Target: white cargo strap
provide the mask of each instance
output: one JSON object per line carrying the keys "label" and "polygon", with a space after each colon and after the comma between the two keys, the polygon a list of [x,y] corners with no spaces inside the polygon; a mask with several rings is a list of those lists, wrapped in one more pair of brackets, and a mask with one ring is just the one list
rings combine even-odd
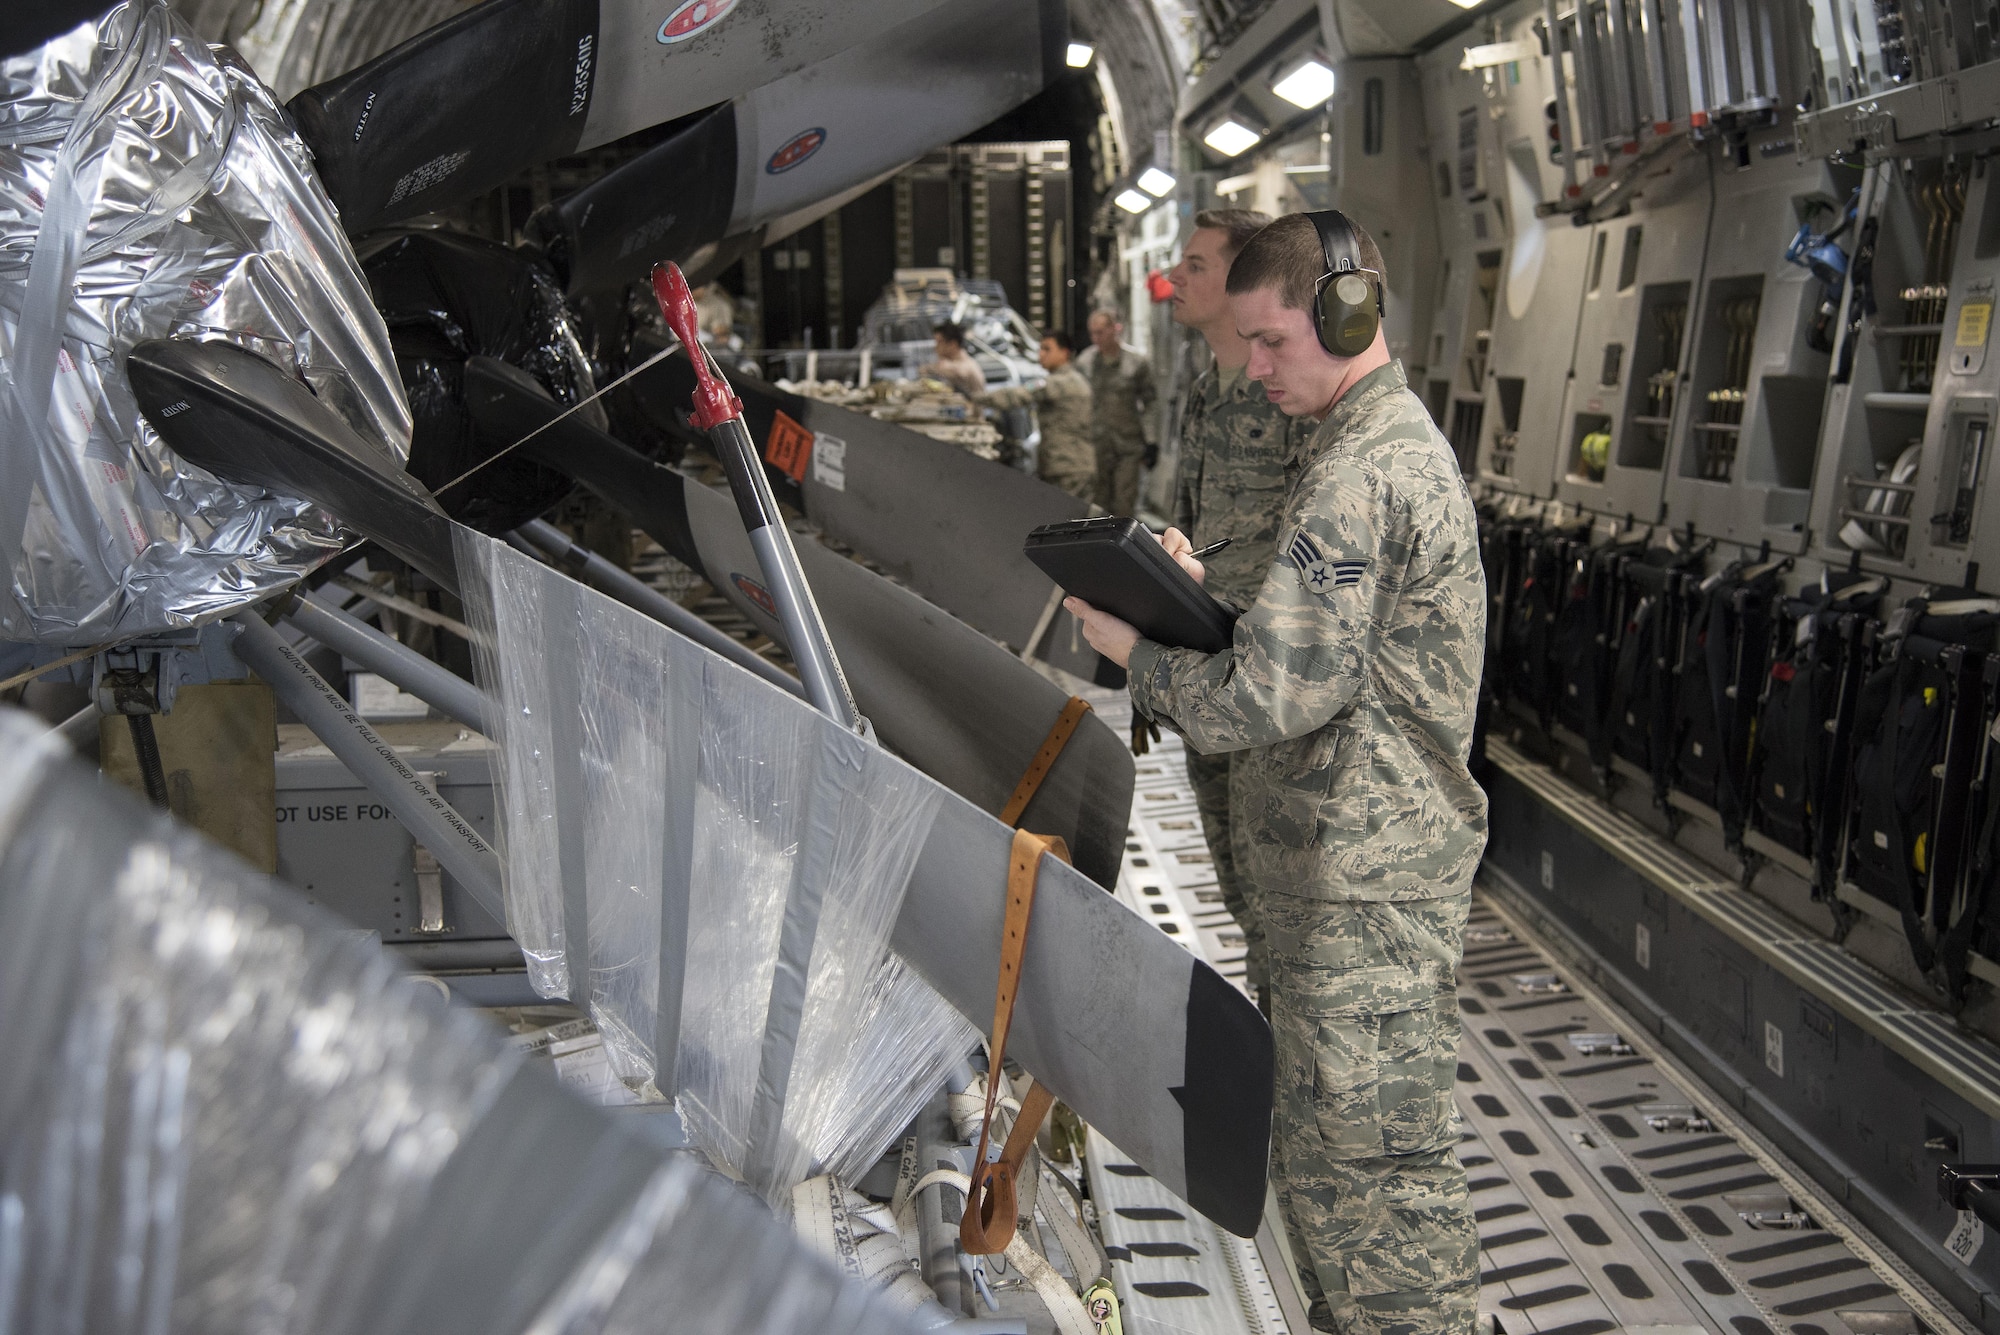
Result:
{"label": "white cargo strap", "polygon": [[1078,1276],[1081,1287],[1087,1289],[1092,1282],[1108,1273],[1105,1255],[1094,1243],[1081,1220],[1070,1213],[1069,1205],[1075,1200],[1074,1190],[1056,1169],[1043,1162],[1040,1170],[1061,1186],[1062,1190],[1049,1192],[1038,1216],[1048,1224],[1069,1260],[1072,1271]]}
{"label": "white cargo strap", "polygon": [[[1054,1319],[1058,1335],[1097,1335],[1097,1330],[1071,1285],[1017,1232],[1007,1245],[1004,1256],[1031,1285]],[[953,1169],[936,1169],[919,1178],[898,1205],[896,1224],[899,1231],[916,1229],[916,1201],[923,1191],[934,1185],[950,1186],[964,1197],[969,1196],[970,1180],[966,1174]]]}
{"label": "white cargo strap", "polygon": [[[946,1095],[947,1114],[955,1132],[961,1139],[970,1141],[977,1137],[985,1102],[987,1076],[980,1073],[964,1092]],[[995,1104],[996,1110],[1004,1110],[1010,1115],[1004,1119],[996,1117],[996,1126],[1003,1140],[1007,1130],[1011,1130],[1013,1114],[1019,1114],[1020,1101],[1012,1092],[1012,1083],[1003,1074],[1001,1092]]]}
{"label": "white cargo strap", "polygon": [[843,1274],[886,1296],[899,1311],[914,1315],[929,1307],[945,1313],[909,1257],[896,1220],[886,1207],[876,1205],[830,1176],[822,1175],[797,1184],[792,1193],[794,1227],[810,1248],[828,1258]]}

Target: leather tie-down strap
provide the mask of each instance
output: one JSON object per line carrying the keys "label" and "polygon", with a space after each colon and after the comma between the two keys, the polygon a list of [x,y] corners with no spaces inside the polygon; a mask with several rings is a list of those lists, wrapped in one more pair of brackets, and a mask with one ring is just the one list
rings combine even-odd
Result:
{"label": "leather tie-down strap", "polygon": [[1016,830],[1012,845],[984,1109],[967,1201],[960,1227],[960,1246],[971,1256],[1003,1253],[1017,1228],[1016,1175],[1053,1100],[1053,1095],[1037,1082],[1031,1084],[1003,1150],[989,1163],[990,1132],[998,1093],[1003,1081],[1006,1042],[1017,997],[1040,865],[1045,853],[1069,862],[1068,848],[1060,838]]}
{"label": "leather tie-down strap", "polygon": [[1025,810],[1056,761],[1060,756],[1082,718],[1092,708],[1088,702],[1072,695],[1067,702],[1017,785],[999,817],[1002,822],[1011,826],[1018,824]]}

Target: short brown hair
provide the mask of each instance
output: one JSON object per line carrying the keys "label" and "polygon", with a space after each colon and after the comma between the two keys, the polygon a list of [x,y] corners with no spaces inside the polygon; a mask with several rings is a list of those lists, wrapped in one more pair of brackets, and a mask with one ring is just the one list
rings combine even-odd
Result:
{"label": "short brown hair", "polygon": [[1194,216],[1194,228],[1220,230],[1227,234],[1226,251],[1232,257],[1240,252],[1255,234],[1273,221],[1269,216],[1252,210],[1233,208],[1202,210]]}
{"label": "short brown hair", "polygon": [[[1254,235],[1233,261],[1226,283],[1227,293],[1240,294],[1267,287],[1276,287],[1284,307],[1311,310],[1317,283],[1327,273],[1326,257],[1314,224],[1304,213],[1284,215]],[[1352,220],[1360,266],[1379,274],[1386,287],[1387,274],[1379,247],[1359,222]]]}

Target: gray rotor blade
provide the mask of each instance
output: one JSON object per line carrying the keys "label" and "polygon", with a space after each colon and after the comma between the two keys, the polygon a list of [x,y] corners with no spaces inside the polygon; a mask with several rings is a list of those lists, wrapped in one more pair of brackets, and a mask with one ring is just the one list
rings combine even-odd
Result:
{"label": "gray rotor blade", "polygon": [[657,260],[687,260],[701,247],[787,217],[873,180],[937,146],[958,139],[1026,101],[1064,68],[1060,56],[1068,27],[1061,6],[1034,0],[978,0],[939,8],[896,26],[875,24],[866,38],[847,50],[753,90],[694,120],[657,146],[538,214],[535,228],[574,292],[603,290],[643,276]]}
{"label": "gray rotor blade", "polygon": [[[1087,515],[1088,504],[1037,478],[937,442],[898,424],[784,391],[741,373],[733,381],[754,435],[767,435],[777,412],[845,446],[837,485],[809,466],[801,482],[777,473],[771,478],[781,498],[798,506],[830,538],[862,554],[937,605],[1017,649],[1027,644],[1056,586],[1022,554],[1022,540],[1034,528]],[[632,393],[651,421],[680,435],[692,435],[671,415],[670,404],[685,401],[693,380],[683,358],[668,358],[632,381]],[[1123,674],[1071,634],[1071,621],[1064,615],[1044,637],[1034,656],[1099,685],[1117,686]],[[660,344],[642,337],[633,343],[634,362],[651,355]]]}
{"label": "gray rotor blade", "polygon": [[[836,0],[487,0],[352,71],[299,93],[289,105],[350,235],[473,197],[538,162],[605,143],[722,102],[823,59],[939,5],[942,0],[872,0],[864,23]],[[728,179],[692,187],[730,190]]]}
{"label": "gray rotor blade", "polygon": [[[1010,1047],[1025,1065],[1153,1175],[1221,1225],[1248,1236],[1261,1214],[1274,1085],[1271,1033],[1247,998],[1167,936],[1089,880],[1116,877],[1131,800],[1132,758],[1101,721],[1086,718],[1026,811],[1026,827],[1071,838],[1080,867],[1044,866]],[[920,856],[891,939],[896,950],[960,1013],[983,1025],[991,1014],[1013,834],[993,817],[1063,704],[1063,693],[964,624],[814,541],[799,552],[857,686],[881,684],[881,695],[862,703],[892,747],[899,740],[944,772],[930,777],[949,788]],[[395,482],[353,461],[336,440],[309,440],[326,415],[304,389],[299,403],[277,386],[288,373],[238,348],[205,344],[218,358],[189,371],[155,342],[135,350],[132,382],[142,410],[177,452],[208,441],[210,456],[284,478],[287,464],[321,488],[312,498],[358,528],[435,515]],[[588,455],[591,483],[649,516],[663,545],[686,556],[773,634],[777,621],[758,607],[749,542],[731,499],[637,456],[572,416],[531,441],[538,453],[572,466]],[[516,428],[534,424],[523,399],[511,414]],[[559,799],[581,800],[581,784],[559,786]],[[365,509],[368,519],[342,512],[340,501]],[[438,514],[449,557],[452,525]],[[774,708],[805,707],[773,693]],[[892,740],[888,722],[908,730]]]}

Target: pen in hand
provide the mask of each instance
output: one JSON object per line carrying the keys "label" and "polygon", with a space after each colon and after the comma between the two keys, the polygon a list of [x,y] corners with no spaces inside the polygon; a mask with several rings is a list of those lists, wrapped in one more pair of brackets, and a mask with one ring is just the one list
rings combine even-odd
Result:
{"label": "pen in hand", "polygon": [[1191,558],[1197,560],[1203,560],[1227,547],[1232,543],[1234,539],[1226,537],[1198,550],[1187,553]]}

